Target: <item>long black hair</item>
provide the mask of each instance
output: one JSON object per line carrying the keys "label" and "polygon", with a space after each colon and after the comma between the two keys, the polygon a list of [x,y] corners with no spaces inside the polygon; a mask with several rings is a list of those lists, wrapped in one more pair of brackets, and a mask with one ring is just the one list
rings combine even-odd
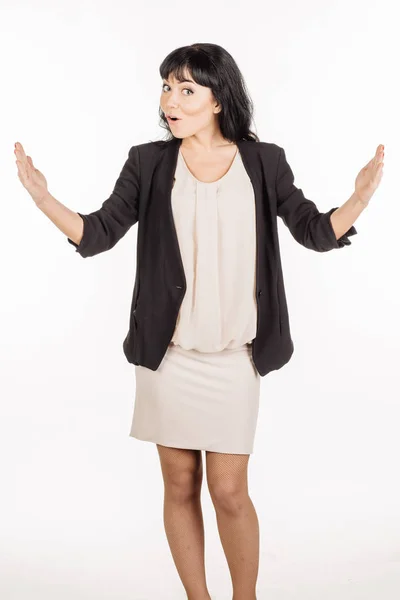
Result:
{"label": "long black hair", "polygon": [[[242,75],[233,57],[223,48],[217,44],[205,43],[196,43],[188,46],[179,47],[166,56],[159,68],[160,77],[167,80],[171,73],[180,83],[184,78],[184,70],[186,69],[197,84],[210,88],[216,100],[221,106],[221,110],[218,114],[220,129],[223,137],[232,142],[236,142],[240,140],[260,141],[257,135],[250,128],[253,118],[253,104],[248,92]],[[166,142],[174,138],[164,113],[160,106],[159,111],[161,127],[167,130]]]}

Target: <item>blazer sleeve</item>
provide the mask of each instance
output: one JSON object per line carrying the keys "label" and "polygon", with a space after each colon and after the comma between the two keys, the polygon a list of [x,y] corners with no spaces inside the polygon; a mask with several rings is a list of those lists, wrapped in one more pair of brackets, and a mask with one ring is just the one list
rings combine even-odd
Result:
{"label": "blazer sleeve", "polygon": [[349,237],[358,233],[353,225],[347,232],[337,239],[329,217],[338,207],[331,208],[327,213],[320,212],[315,203],[304,196],[303,191],[294,185],[294,175],[290,166],[287,161],[284,149],[280,148],[276,178],[277,213],[286,225],[297,242],[309,249],[320,252],[324,252],[337,248],[341,248],[351,244]]}
{"label": "blazer sleeve", "polygon": [[102,203],[101,208],[88,214],[77,213],[82,217],[84,225],[83,236],[79,245],[67,237],[68,242],[74,246],[76,250],[83,258],[90,257],[113,248],[116,244],[138,220],[140,188],[139,154],[137,146],[133,146],[129,151],[127,159],[114,186],[113,191],[107,200]]}

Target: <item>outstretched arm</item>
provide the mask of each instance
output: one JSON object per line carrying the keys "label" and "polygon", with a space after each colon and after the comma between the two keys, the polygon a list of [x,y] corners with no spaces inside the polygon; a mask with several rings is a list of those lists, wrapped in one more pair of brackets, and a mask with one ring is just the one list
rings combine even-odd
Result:
{"label": "outstretched arm", "polygon": [[139,220],[140,175],[139,152],[137,146],[132,147],[116,182],[113,191],[108,199],[104,201],[99,209],[88,214],[83,214],[71,210],[60,202],[49,193],[46,178],[34,165],[31,157],[26,155],[22,144],[16,141],[14,151],[16,158],[19,179],[38,207],[67,237],[69,243],[75,246],[77,252],[83,257],[89,257],[110,249],[123,237],[130,227]]}
{"label": "outstretched arm", "polygon": [[311,250],[322,252],[346,246],[351,244],[349,237],[358,233],[353,224],[365,207],[365,203],[377,183],[376,174],[378,160],[373,159],[360,173],[356,181],[356,192],[342,207],[335,207],[324,213],[320,211],[314,202],[304,196],[303,191],[294,184],[294,174],[287,160],[284,149],[280,148],[276,177],[276,183],[277,213],[298,243]]}
{"label": "outstretched arm", "polygon": [[93,256],[110,249],[126,234],[130,227],[138,221],[139,215],[140,176],[139,153],[137,147],[132,146],[111,194],[108,199],[104,201],[99,209],[88,214],[76,213],[83,219],[83,235],[78,244],[68,237],[68,242],[74,245],[78,253],[84,258]]}

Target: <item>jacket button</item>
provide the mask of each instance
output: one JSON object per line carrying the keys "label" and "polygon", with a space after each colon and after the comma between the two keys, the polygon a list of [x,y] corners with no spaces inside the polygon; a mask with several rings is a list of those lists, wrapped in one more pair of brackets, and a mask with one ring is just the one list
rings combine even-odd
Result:
{"label": "jacket button", "polygon": [[259,290],[258,292],[258,296],[260,296],[262,294],[262,290]]}
{"label": "jacket button", "polygon": [[182,289],[182,286],[180,285],[176,285],[176,288]]}

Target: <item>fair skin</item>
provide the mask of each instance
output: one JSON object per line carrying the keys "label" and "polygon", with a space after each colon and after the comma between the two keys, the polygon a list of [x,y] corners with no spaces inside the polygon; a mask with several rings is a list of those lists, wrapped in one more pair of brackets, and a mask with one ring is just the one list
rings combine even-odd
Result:
{"label": "fair skin", "polygon": [[377,148],[374,156],[360,171],[356,178],[354,191],[350,198],[331,214],[330,219],[337,239],[347,232],[354,223],[358,217],[368,205],[372,197],[379,185],[383,175],[384,157],[384,145],[380,144]]}
{"label": "fair skin", "polygon": [[212,182],[221,178],[228,170],[237,151],[237,145],[222,136],[218,122],[218,114],[222,109],[214,97],[210,89],[195,83],[187,70],[184,77],[189,81],[179,82],[172,75],[167,79],[163,80],[160,101],[160,106],[165,115],[171,114],[180,117],[179,121],[169,123],[173,135],[182,139],[181,152],[189,169],[198,180],[205,182]]}
{"label": "fair skin", "polygon": [[[233,587],[233,600],[255,600],[259,561],[259,525],[256,511],[248,492],[247,482],[248,454],[228,454],[206,451],[207,484],[216,514],[217,525],[224,553],[227,560]],[[188,600],[211,600],[206,581],[204,551],[204,526],[200,499],[203,470],[201,450],[176,449],[157,445],[164,481],[164,523],[168,541],[175,564],[187,594]],[[209,182],[217,180],[227,172],[237,150],[237,145],[223,138],[218,125],[218,114],[221,110],[210,89],[191,82],[178,82],[174,77],[163,81],[160,105],[165,114],[169,113],[181,117],[181,121],[170,124],[173,135],[182,138],[181,149],[185,160],[194,176],[201,181]],[[185,78],[192,79],[187,72]]]}
{"label": "fair skin", "polygon": [[[233,600],[256,600],[256,584],[259,566],[259,526],[256,511],[248,493],[247,480],[247,470],[250,455],[223,454],[206,451],[207,483],[215,510],[220,538],[229,567],[233,586]],[[203,472],[201,451],[176,449],[157,445],[164,479],[164,522],[171,551],[189,600],[210,600],[206,580],[204,558],[204,527],[200,500]],[[192,81],[179,82],[173,77],[162,81],[160,106],[164,113],[181,117],[180,121],[169,123],[173,135],[182,139],[181,147],[185,160],[195,177],[201,181],[214,181],[227,172],[237,147],[224,139],[219,129],[217,116],[221,109],[210,90],[193,82],[187,70],[184,78]],[[356,180],[355,191],[349,200],[332,214],[331,221],[337,238],[346,232],[369,202],[382,177],[384,146],[379,146],[374,157],[360,172]]]}
{"label": "fair skin", "polygon": [[[164,484],[164,527],[173,559],[189,600],[212,600],[206,583],[205,560],[205,538],[201,500],[201,492],[203,476],[202,454],[200,450],[181,449],[171,448],[157,444]],[[256,584],[259,566],[259,525],[256,511],[248,492],[248,468],[250,454],[231,454],[205,451],[207,478],[207,484],[215,511],[218,530],[224,553],[227,560],[233,588],[233,600],[256,600]]]}
{"label": "fair skin", "polygon": [[[178,449],[157,445],[164,482],[164,524],[172,555],[189,600],[211,600],[206,581],[204,557],[204,529],[200,499],[203,470],[201,450]],[[259,561],[259,529],[256,511],[248,493],[247,480],[248,454],[226,454],[206,451],[207,483],[215,510],[219,534],[228,564],[233,586],[233,600],[255,600]],[[169,123],[174,136],[182,139],[181,150],[187,164],[195,177],[201,181],[215,181],[226,173],[236,152],[236,144],[223,138],[218,123],[218,115],[221,109],[210,90],[191,81],[180,83],[172,77],[163,82],[160,105],[164,113],[171,113],[183,119],[175,124]],[[62,204],[49,194],[45,177],[34,165],[31,157],[26,155],[22,145],[17,142],[14,149],[19,179],[36,204],[67,236],[79,244],[83,227],[81,217]],[[383,171],[384,147],[380,145],[371,161],[362,168],[355,181],[355,190],[351,197],[330,216],[337,239],[348,230],[368,204],[380,182]],[[190,73],[184,78],[191,79]]]}

